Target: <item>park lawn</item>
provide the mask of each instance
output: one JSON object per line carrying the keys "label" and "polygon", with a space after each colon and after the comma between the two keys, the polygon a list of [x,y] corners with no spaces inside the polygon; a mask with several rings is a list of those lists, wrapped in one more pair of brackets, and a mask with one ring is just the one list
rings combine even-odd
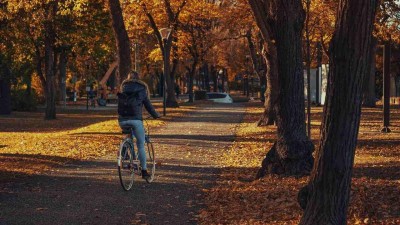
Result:
{"label": "park lawn", "polygon": [[[266,153],[272,146],[275,139],[275,127],[256,127],[255,122],[262,113],[262,108],[253,104],[248,107],[243,123],[239,126],[236,140],[232,147],[225,155],[222,161],[223,171],[215,187],[210,190],[206,190],[206,209],[200,212],[200,224],[298,224],[302,214],[301,208],[297,203],[297,191],[307,183],[307,177],[302,178],[280,177],[270,175],[258,180],[254,180],[255,175]],[[391,128],[393,132],[389,134],[383,134],[379,132],[382,124],[382,109],[363,109],[359,138],[356,153],[355,166],[353,174],[351,201],[348,216],[348,224],[400,224],[400,114],[398,109],[392,111]],[[312,134],[314,145],[318,143],[320,121],[322,116],[322,108],[312,108]]]}
{"label": "park lawn", "polygon": [[[35,174],[39,174],[56,166],[58,166],[74,160],[87,160],[101,157],[106,155],[115,153],[118,148],[122,135],[119,127],[117,121],[116,109],[106,110],[93,110],[87,111],[83,110],[71,109],[67,110],[59,109],[56,120],[43,120],[44,112],[13,112],[11,116],[0,116],[0,181],[9,180],[18,177]],[[155,128],[163,125],[174,117],[181,116],[193,110],[195,106],[185,105],[178,108],[167,109],[167,116],[159,120],[148,120],[149,128]],[[155,104],[157,111],[162,112],[160,104]]]}

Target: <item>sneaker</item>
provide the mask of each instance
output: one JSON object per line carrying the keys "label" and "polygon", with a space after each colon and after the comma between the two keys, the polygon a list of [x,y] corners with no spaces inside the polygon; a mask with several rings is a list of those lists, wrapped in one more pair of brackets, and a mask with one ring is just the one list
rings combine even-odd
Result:
{"label": "sneaker", "polygon": [[148,170],[142,170],[142,178],[147,180],[148,179],[152,176],[146,171]]}

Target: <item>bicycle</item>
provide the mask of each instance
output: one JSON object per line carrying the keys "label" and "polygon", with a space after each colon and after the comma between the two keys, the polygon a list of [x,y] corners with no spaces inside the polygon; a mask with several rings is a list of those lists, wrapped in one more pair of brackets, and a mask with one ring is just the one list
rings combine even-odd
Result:
{"label": "bicycle", "polygon": [[[122,133],[131,135],[129,137],[125,137],[122,141],[119,148],[117,160],[119,177],[122,187],[125,191],[129,191],[132,187],[134,180],[135,175],[141,177],[141,167],[140,162],[138,159],[139,152],[135,152],[133,138],[134,140],[134,133],[133,135],[134,128],[130,126],[126,127],[122,127]],[[146,124],[145,135],[145,148],[147,165],[147,169],[151,175],[145,182],[149,183],[153,182],[155,174],[155,159],[154,148],[150,138],[149,126],[147,121],[150,117],[144,119]]]}

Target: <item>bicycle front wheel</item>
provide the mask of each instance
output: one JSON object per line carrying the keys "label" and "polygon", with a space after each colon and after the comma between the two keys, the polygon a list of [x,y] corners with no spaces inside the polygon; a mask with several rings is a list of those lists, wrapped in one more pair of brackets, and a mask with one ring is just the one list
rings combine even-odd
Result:
{"label": "bicycle front wheel", "polygon": [[129,191],[132,187],[134,179],[133,157],[133,151],[134,153],[133,145],[132,141],[128,138],[127,138],[122,141],[120,147],[117,160],[118,162],[118,170],[120,182],[122,187],[125,191]]}
{"label": "bicycle front wheel", "polygon": [[147,179],[145,180],[149,183],[153,182],[155,175],[155,171],[156,167],[154,149],[153,144],[150,142],[148,142],[146,147],[147,149],[146,157],[147,165],[147,169],[150,173],[150,177]]}

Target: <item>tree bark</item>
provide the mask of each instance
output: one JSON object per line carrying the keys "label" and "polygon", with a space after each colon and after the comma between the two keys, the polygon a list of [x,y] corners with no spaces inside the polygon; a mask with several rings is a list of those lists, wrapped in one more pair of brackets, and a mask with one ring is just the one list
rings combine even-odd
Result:
{"label": "tree bark", "polygon": [[371,37],[376,10],[377,0],[360,1],[356,0],[340,0],[338,14],[333,37],[330,46],[330,55],[327,94],[327,101],[324,107],[324,114],[321,133],[320,144],[316,154],[316,161],[308,185],[301,190],[299,197],[301,206],[306,208],[300,224],[305,225],[346,224],[347,216],[347,210],[350,196],[351,176],[360,121],[362,94],[362,82],[369,69],[368,59],[371,49]]}
{"label": "tree bark", "polygon": [[[276,48],[274,44],[269,40],[265,40],[269,42],[267,49],[262,51],[263,53],[260,61],[260,57],[257,53],[256,48],[252,40],[251,30],[247,30],[246,36],[248,43],[249,49],[253,64],[254,71],[256,72],[259,77],[260,81],[260,85],[266,85],[266,90],[264,94],[265,98],[264,105],[264,112],[256,124],[259,126],[273,125],[275,121],[276,115],[274,108],[278,95],[277,70]],[[263,44],[263,46],[267,46],[267,44]]]}
{"label": "tree bark", "polygon": [[57,2],[53,2],[49,4],[48,19],[44,22],[45,32],[45,42],[44,40],[45,48],[45,73],[46,79],[45,98],[46,102],[45,117],[46,120],[56,119],[56,79],[54,67],[55,63],[55,36],[54,19],[56,15],[57,9]]}
{"label": "tree bark", "polygon": [[119,0],[108,0],[108,3],[112,20],[112,24],[116,40],[116,44],[118,53],[118,65],[119,77],[116,79],[121,81],[121,80],[125,79],[131,70],[131,60],[130,43],[129,39],[124,22],[123,18],[122,11]]}
{"label": "tree bark", "polygon": [[168,41],[165,41],[164,50],[165,52],[166,50],[165,58],[164,56],[165,66],[164,71],[167,85],[166,86],[166,90],[167,94],[166,99],[166,107],[177,107],[179,106],[176,99],[175,92],[175,84],[174,79],[171,75],[170,64],[170,50],[172,46],[172,42]]}
{"label": "tree bark", "polygon": [[265,98],[264,107],[264,112],[257,124],[259,126],[273,125],[276,120],[276,112],[274,107],[278,101],[279,93],[279,86],[277,62],[277,53],[276,46],[269,40],[267,45],[266,43],[266,50],[263,54],[266,62],[266,66],[267,70],[265,75],[266,79],[266,90],[264,94]]}
{"label": "tree bark", "polygon": [[[276,46],[277,63],[279,96],[274,108],[276,113],[277,135],[277,141],[268,153],[262,163],[262,166],[257,174],[257,179],[269,173],[300,176],[309,174],[313,164],[312,152],[314,148],[313,144],[307,136],[305,124],[304,83],[302,59],[302,32],[305,16],[301,0],[275,0],[271,1],[263,0],[249,0],[252,9],[258,26],[263,36],[264,40],[271,40],[270,42]],[[267,47],[271,48],[271,44],[266,41]]]}
{"label": "tree bark", "polygon": [[365,77],[363,87],[363,101],[362,105],[366,107],[376,107],[376,101],[375,86],[375,82],[376,62],[375,57],[377,45],[377,40],[373,36],[371,44],[372,48],[372,49],[370,53],[370,58],[369,56],[370,61],[369,66],[370,64],[370,69]]}

